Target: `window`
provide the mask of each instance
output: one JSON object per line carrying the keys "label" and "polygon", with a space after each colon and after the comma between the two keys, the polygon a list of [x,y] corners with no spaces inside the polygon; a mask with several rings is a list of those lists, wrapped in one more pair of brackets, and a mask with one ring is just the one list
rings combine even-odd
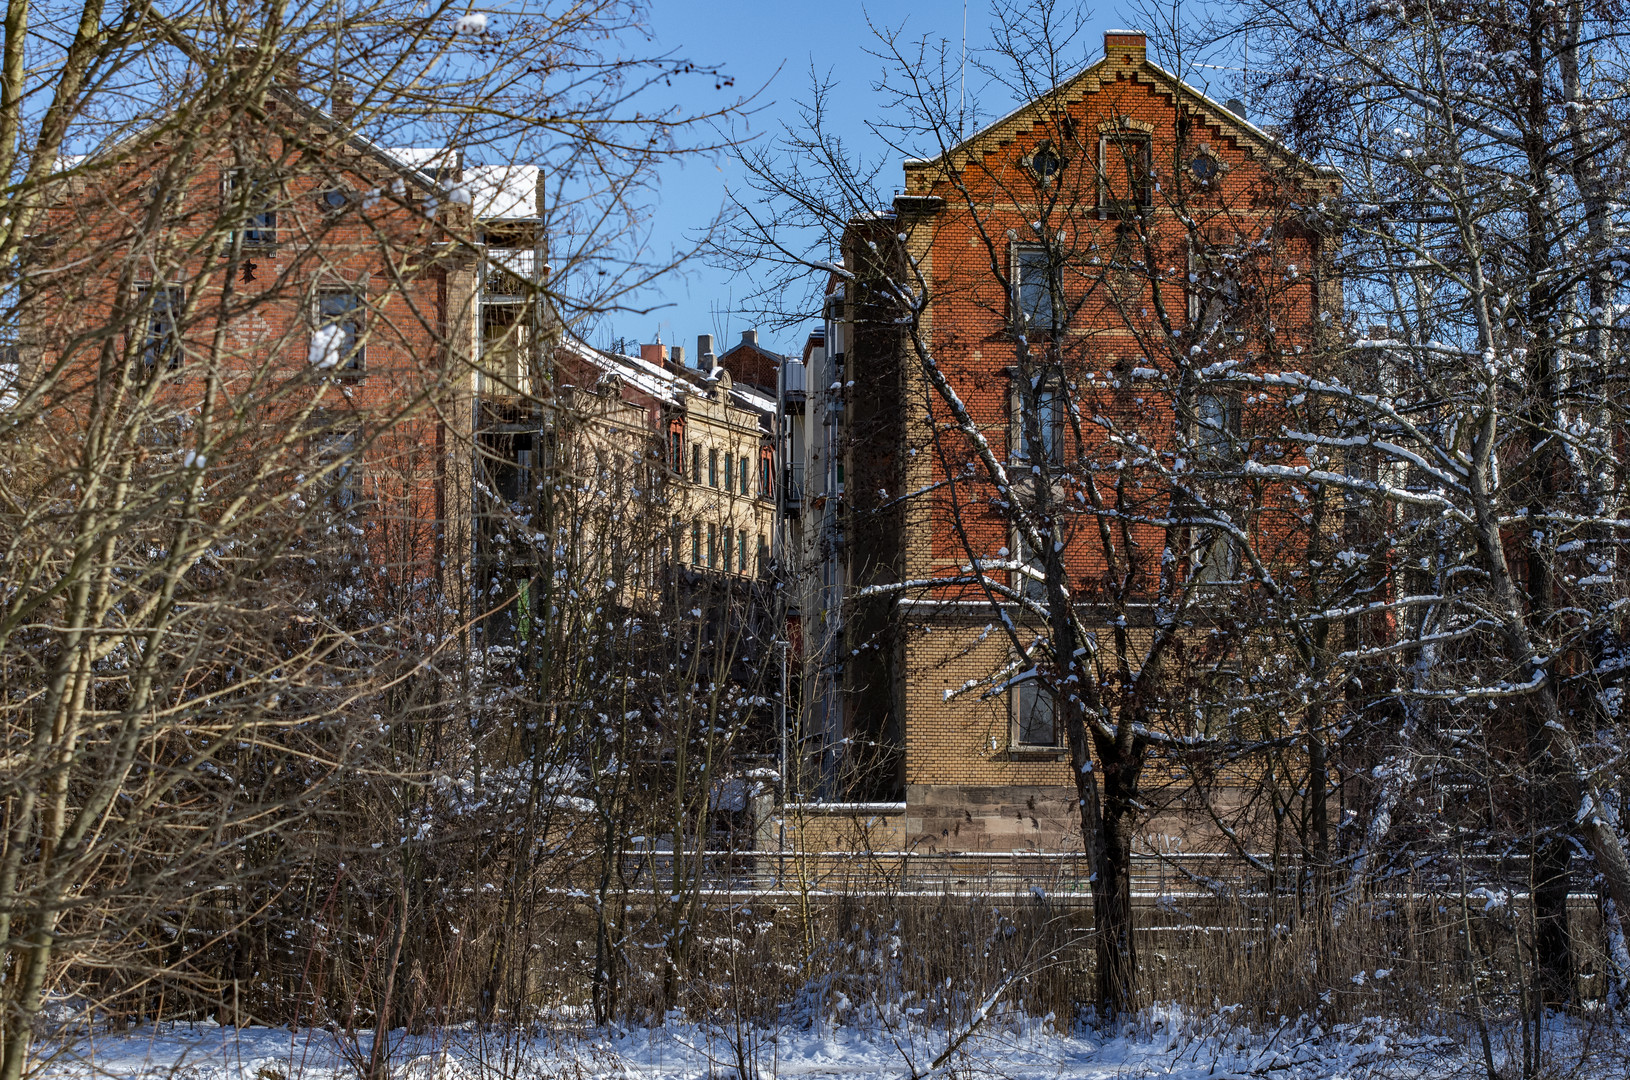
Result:
{"label": "window", "polygon": [[1153,206],[1153,185],[1149,138],[1143,134],[1118,133],[1101,135],[1099,142],[1099,207],[1101,212],[1134,210]]}
{"label": "window", "polygon": [[707,528],[707,565],[711,568],[717,567],[717,525],[710,524]]}
{"label": "window", "polygon": [[1239,567],[1237,552],[1231,536],[1222,530],[1200,530],[1193,555],[1195,580],[1202,584],[1220,584],[1237,580]]}
{"label": "window", "polygon": [[318,292],[310,354],[313,365],[320,368],[347,371],[361,371],[365,352],[361,342],[363,305],[361,295],[348,289],[323,289]]}
{"label": "window", "polygon": [[760,576],[768,574],[770,556],[767,538],[761,533],[758,538],[757,563],[757,571]]}
{"label": "window", "polygon": [[708,485],[715,488],[719,487],[719,453],[717,449],[710,449],[708,453]]}
{"label": "window", "polygon": [[1202,337],[1217,331],[1238,332],[1241,322],[1243,299],[1238,270],[1238,255],[1224,248],[1208,247],[1204,251],[1191,253],[1188,300],[1188,317]]}
{"label": "window", "polygon": [[699,520],[694,523],[692,531],[692,550],[691,561],[693,565],[702,565],[702,525]]}
{"label": "window", "polygon": [[748,534],[746,529],[738,530],[738,571],[745,574],[749,571],[748,542]]}
{"label": "window", "polygon": [[1028,159],[1028,167],[1038,182],[1045,186],[1053,183],[1058,179],[1064,164],[1059,154],[1054,150],[1050,141],[1043,140]]}
{"label": "window", "polygon": [[271,198],[270,185],[264,177],[257,176],[251,169],[240,168],[231,170],[227,175],[227,195],[231,209],[243,213],[244,226],[235,232],[234,237],[242,246],[265,246],[275,244],[277,239],[277,213],[269,205]]}
{"label": "window", "polygon": [[346,191],[336,188],[330,188],[319,193],[318,200],[320,209],[325,213],[336,214],[345,209],[350,201],[350,196]]}
{"label": "window", "polygon": [[1014,278],[1016,289],[1016,311],[1025,329],[1032,331],[1050,331],[1054,328],[1055,298],[1061,287],[1057,267],[1051,265],[1048,248],[1041,245],[1016,245],[1014,253]]}
{"label": "window", "polygon": [[347,514],[355,507],[361,492],[361,465],[358,434],[354,430],[326,431],[317,441],[317,466],[323,471],[320,483],[323,497],[332,510]]}
{"label": "window", "polygon": [[1015,389],[1015,413],[1016,421],[1012,444],[1015,449],[1013,456],[1016,460],[1044,460],[1056,464],[1063,460],[1065,401],[1058,382],[1051,379],[1037,379],[1030,393],[1034,401],[1033,413],[1027,409],[1025,388],[1021,382]]}
{"label": "window", "polygon": [[151,368],[161,364],[168,369],[180,367],[180,343],[177,323],[185,304],[184,288],[177,286],[144,286],[138,292],[139,309],[145,312],[146,328],[141,354],[142,365]]}
{"label": "window", "polygon": [[699,485],[703,483],[702,448],[701,443],[694,443],[692,449],[692,479],[694,483]]}
{"label": "window", "polygon": [[726,454],[724,460],[724,474],[725,482],[724,487],[727,492],[733,493],[735,489],[735,465],[733,455]]}
{"label": "window", "polygon": [[1031,678],[1017,684],[1012,694],[1014,709],[1014,742],[1020,747],[1058,747],[1058,727],[1054,697],[1039,678]]}
{"label": "window", "polygon": [[1047,598],[1045,579],[1046,570],[1045,561],[1041,554],[1033,551],[1022,534],[1016,532],[1014,542],[1017,562],[1030,571],[1014,570],[1013,588],[1026,599],[1045,602]]}
{"label": "window", "polygon": [[742,496],[750,496],[750,480],[749,459],[745,454],[739,458],[739,491]]}
{"label": "window", "polygon": [[669,431],[669,462],[671,470],[677,473],[682,473],[684,465],[683,454],[684,433],[682,424],[675,422]]}
{"label": "window", "polygon": [[1196,427],[1195,452],[1198,460],[1215,462],[1233,460],[1240,431],[1240,409],[1237,399],[1224,392],[1202,392],[1196,396],[1195,411]]}
{"label": "window", "polygon": [[773,496],[773,465],[771,457],[768,453],[761,455],[759,481],[760,489],[759,494],[766,499]]}

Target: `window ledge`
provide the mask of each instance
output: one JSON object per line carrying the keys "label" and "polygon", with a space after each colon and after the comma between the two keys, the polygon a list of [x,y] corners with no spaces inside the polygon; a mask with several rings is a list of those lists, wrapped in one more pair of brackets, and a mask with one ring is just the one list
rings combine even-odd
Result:
{"label": "window ledge", "polygon": [[1011,745],[1001,757],[1011,761],[1066,761],[1069,755],[1068,748],[1020,745]]}

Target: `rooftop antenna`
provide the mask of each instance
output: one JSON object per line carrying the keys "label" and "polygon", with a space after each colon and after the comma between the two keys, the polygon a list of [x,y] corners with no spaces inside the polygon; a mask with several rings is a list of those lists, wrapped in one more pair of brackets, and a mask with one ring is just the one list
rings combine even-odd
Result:
{"label": "rooftop antenna", "polygon": [[967,23],[967,13],[968,7],[967,0],[964,0],[963,7],[962,36],[959,100],[959,138],[965,137],[965,99],[966,65]]}

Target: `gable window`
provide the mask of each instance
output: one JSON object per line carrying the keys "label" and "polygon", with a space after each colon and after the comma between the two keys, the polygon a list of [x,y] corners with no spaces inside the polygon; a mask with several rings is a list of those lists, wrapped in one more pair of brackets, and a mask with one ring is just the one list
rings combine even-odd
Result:
{"label": "gable window", "polygon": [[[1014,389],[1014,405],[1015,429],[1011,436],[1015,460],[1060,463],[1063,458],[1065,403],[1062,389],[1056,379],[1038,378],[1028,394],[1021,381]],[[1027,404],[1026,397],[1033,399]]]}
{"label": "gable window", "polygon": [[1134,211],[1153,206],[1153,180],[1149,137],[1140,133],[1117,132],[1100,136],[1098,153],[1099,191],[1098,205],[1101,213],[1119,211]]}
{"label": "gable window", "polygon": [[362,343],[364,298],[354,290],[342,288],[325,288],[318,291],[315,302],[314,324],[310,354],[313,365],[323,369],[357,372],[363,368],[364,350]]}
{"label": "gable window", "polygon": [[1013,741],[1019,747],[1057,747],[1059,730],[1056,703],[1053,695],[1039,678],[1032,677],[1021,682],[1011,692],[1013,707]]}
{"label": "gable window", "polygon": [[149,368],[161,365],[169,369],[180,367],[180,347],[178,321],[185,304],[184,288],[178,286],[151,285],[141,287],[138,294],[139,308],[145,311],[146,327],[141,354],[142,364]]}
{"label": "gable window", "polygon": [[1013,263],[1013,278],[1016,294],[1014,298],[1015,312],[1023,328],[1031,332],[1044,332],[1054,330],[1055,300],[1062,288],[1057,267],[1053,265],[1047,247],[1037,244],[1022,244],[1014,246]]}
{"label": "gable window", "polygon": [[234,232],[234,239],[243,246],[270,246],[277,242],[277,213],[271,206],[271,185],[265,178],[246,168],[237,168],[228,172],[226,179],[227,196],[231,209],[242,214],[243,226]]}

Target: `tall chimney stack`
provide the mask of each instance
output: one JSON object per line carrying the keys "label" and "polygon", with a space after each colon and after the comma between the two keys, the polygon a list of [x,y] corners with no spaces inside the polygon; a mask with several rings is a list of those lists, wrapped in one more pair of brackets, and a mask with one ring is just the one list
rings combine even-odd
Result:
{"label": "tall chimney stack", "polygon": [[710,372],[715,365],[715,357],[713,343],[713,336],[709,334],[700,334],[697,340],[697,365],[703,372]]}

